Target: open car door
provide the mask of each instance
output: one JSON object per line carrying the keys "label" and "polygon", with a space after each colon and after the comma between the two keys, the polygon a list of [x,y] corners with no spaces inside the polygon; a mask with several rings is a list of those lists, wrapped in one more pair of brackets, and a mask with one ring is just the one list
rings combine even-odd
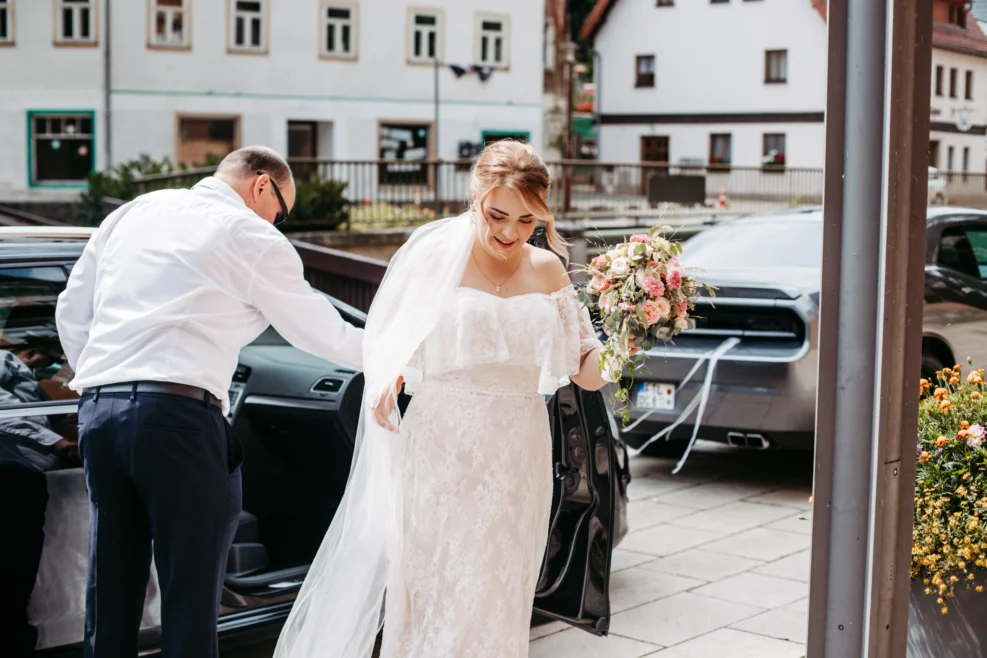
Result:
{"label": "open car door", "polygon": [[609,588],[611,557],[615,542],[615,509],[618,492],[616,451],[609,412],[602,393],[584,391],[573,384],[559,390],[548,404],[553,440],[554,487],[547,548],[536,592],[535,611],[547,617],[562,621],[597,635],[607,635],[610,618]]}

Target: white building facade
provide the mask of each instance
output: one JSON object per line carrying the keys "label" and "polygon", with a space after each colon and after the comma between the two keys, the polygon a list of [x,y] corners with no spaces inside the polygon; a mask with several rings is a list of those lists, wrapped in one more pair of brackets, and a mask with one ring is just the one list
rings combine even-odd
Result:
{"label": "white building facade", "polygon": [[[766,164],[796,168],[822,168],[824,163],[827,72],[827,40],[826,9],[824,0],[656,0],[652,2],[600,0],[582,34],[594,37],[601,64],[598,95],[600,161],[612,162],[653,161],[755,167]],[[931,114],[930,163],[945,170],[987,172],[987,39],[971,18],[967,25],[962,1],[936,0]]]}
{"label": "white building facade", "polygon": [[[542,145],[544,0],[424,0],[130,0],[106,6],[109,0],[0,0],[0,138],[5,154],[0,160],[0,199],[16,200],[74,195],[84,186],[85,174],[143,155],[196,165],[245,144],[265,144],[291,156],[346,160],[456,159],[463,150],[506,135]],[[439,100],[436,124],[436,80]]]}

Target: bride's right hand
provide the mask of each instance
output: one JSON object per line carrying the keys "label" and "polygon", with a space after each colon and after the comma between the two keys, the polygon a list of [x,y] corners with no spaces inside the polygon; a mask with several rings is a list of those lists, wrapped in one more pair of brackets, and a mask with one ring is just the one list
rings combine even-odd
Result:
{"label": "bride's right hand", "polygon": [[373,412],[374,418],[377,424],[395,434],[399,432],[398,428],[391,420],[391,416],[395,409],[398,395],[399,395],[404,382],[403,376],[399,376],[396,381],[393,394],[387,390],[383,392]]}

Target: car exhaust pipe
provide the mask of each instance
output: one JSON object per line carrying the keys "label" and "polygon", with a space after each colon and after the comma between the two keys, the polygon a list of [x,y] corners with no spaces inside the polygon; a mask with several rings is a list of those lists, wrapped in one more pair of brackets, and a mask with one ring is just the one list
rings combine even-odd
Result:
{"label": "car exhaust pipe", "polygon": [[770,447],[770,443],[763,435],[754,433],[727,432],[727,444],[736,448],[756,450],[766,450]]}

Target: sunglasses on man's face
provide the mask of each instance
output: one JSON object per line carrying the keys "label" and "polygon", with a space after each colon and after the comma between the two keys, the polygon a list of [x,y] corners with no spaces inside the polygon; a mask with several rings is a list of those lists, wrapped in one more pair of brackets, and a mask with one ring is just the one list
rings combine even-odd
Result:
{"label": "sunglasses on man's face", "polygon": [[272,188],[279,203],[281,210],[274,218],[273,225],[277,226],[283,223],[288,219],[289,211],[278,186],[271,175],[266,172],[260,171],[258,175],[268,174]]}

